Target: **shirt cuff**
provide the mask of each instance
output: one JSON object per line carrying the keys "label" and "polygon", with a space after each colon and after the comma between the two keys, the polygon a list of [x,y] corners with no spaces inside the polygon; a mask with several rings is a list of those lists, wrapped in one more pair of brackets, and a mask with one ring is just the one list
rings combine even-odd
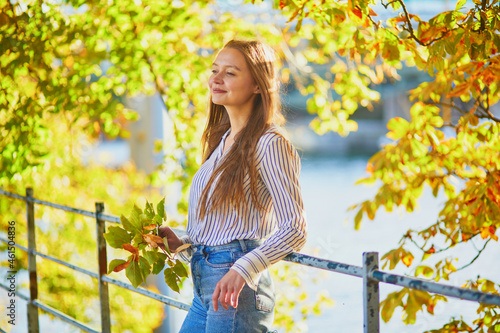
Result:
{"label": "shirt cuff", "polygon": [[270,262],[267,258],[259,249],[255,249],[236,261],[231,268],[237,272],[242,276],[249,287],[255,291],[257,291],[257,288],[261,274],[266,268],[270,266]]}
{"label": "shirt cuff", "polygon": [[[191,247],[189,247],[184,250],[178,253],[177,254],[178,259],[185,264],[189,264],[191,260],[193,253],[193,248]],[[182,244],[185,244],[190,243],[190,240],[188,235],[185,235],[180,237]]]}

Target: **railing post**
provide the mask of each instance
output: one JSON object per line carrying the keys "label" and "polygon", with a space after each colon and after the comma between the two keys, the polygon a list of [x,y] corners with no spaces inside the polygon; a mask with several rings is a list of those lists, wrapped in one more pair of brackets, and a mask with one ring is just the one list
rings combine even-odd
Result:
{"label": "railing post", "polygon": [[105,221],[99,218],[99,214],[104,212],[104,204],[96,202],[95,205],[96,218],[97,238],[98,266],[99,264],[99,290],[101,314],[101,325],[102,333],[110,333],[111,331],[110,313],[109,298],[108,283],[102,280],[103,276],[107,273],[107,255],[105,239],[103,235],[105,232]]}
{"label": "railing post", "polygon": [[34,202],[29,199],[33,199],[33,189],[28,187],[26,190],[26,199],[27,221],[28,243],[28,263],[29,277],[30,299],[27,305],[28,327],[28,333],[39,333],[39,324],[38,307],[32,302],[38,298],[37,274],[36,259],[34,252],[36,249],[36,238],[34,210]]}
{"label": "railing post", "polygon": [[364,333],[379,333],[379,282],[374,280],[369,277],[370,272],[375,269],[378,269],[378,252],[365,252],[363,255],[363,296],[364,318]]}

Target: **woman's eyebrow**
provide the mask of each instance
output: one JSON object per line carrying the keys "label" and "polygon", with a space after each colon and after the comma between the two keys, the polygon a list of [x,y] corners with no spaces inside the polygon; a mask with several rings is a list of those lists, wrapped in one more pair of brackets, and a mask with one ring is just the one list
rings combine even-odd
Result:
{"label": "woman's eyebrow", "polygon": [[[241,71],[241,69],[234,65],[226,65],[228,66],[224,66],[228,68],[233,68],[239,71]],[[212,66],[216,66],[219,67],[219,64],[218,64],[214,62]]]}

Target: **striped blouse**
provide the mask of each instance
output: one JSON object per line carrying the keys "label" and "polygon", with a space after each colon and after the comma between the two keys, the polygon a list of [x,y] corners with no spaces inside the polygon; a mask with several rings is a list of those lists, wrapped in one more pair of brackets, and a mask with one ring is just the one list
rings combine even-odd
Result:
{"label": "striped blouse", "polygon": [[[300,159],[295,149],[290,153],[288,144],[282,136],[269,131],[262,136],[258,142],[256,153],[258,175],[257,197],[265,210],[259,211],[252,202],[250,191],[250,178],[247,173],[244,182],[244,190],[247,207],[238,215],[235,210],[228,210],[223,207],[206,215],[202,220],[198,220],[198,203],[202,192],[216,166],[225,156],[228,150],[223,152],[224,143],[229,131],[223,137],[218,146],[194,176],[190,191],[187,231],[187,235],[181,238],[184,243],[199,244],[214,246],[225,244],[238,239],[265,240],[262,245],[251,251],[235,262],[231,269],[237,271],[245,280],[249,287],[256,291],[261,272],[293,251],[299,251],[306,242],[306,220],[299,182],[300,164]],[[189,250],[181,252],[181,258],[188,261],[191,254]]]}

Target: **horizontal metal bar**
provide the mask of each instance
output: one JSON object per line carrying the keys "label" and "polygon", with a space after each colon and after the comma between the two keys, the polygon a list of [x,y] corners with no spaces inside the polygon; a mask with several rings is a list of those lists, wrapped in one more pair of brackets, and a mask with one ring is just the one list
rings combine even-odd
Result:
{"label": "horizontal metal bar", "polygon": [[[457,298],[480,302],[480,303],[500,306],[500,296],[484,293],[477,291],[444,285],[424,280],[397,275],[384,272],[377,270],[369,272],[369,277],[377,281],[410,288],[427,291]],[[292,253],[284,258],[285,261],[296,263],[307,266],[359,277],[363,277],[362,267],[332,261],[298,253]],[[155,293],[140,287],[136,289],[131,285],[105,276],[103,280],[129,290],[139,293],[180,309],[189,310],[189,305],[163,295]],[[31,201],[35,203],[52,207],[58,209],[95,218],[96,216],[95,212],[87,211],[27,197],[0,190],[0,194],[26,201]],[[33,251],[33,253],[93,277],[97,277],[97,274],[67,263],[60,260],[38,252]],[[102,214],[98,214],[99,218],[106,221],[116,223],[120,223],[120,217]],[[185,234],[184,230],[172,229],[180,235]],[[26,247],[15,244],[14,246],[23,250],[28,251]],[[0,238],[1,241],[8,243],[6,239]]]}
{"label": "horizontal metal bar", "polygon": [[[29,301],[29,297],[23,294],[19,293],[16,291],[15,290],[15,295],[20,298],[26,301]],[[10,288],[8,286],[1,283],[0,282],[0,287],[8,291],[10,291]]]}
{"label": "horizontal metal bar", "polygon": [[151,298],[159,301],[171,306],[184,310],[188,311],[191,305],[176,300],[172,298],[151,291],[141,287],[135,288],[130,284],[125,283],[121,281],[111,278],[108,276],[103,276],[102,280],[120,287],[130,290]]}
{"label": "horizontal metal bar", "polygon": [[94,278],[98,278],[98,274],[79,267],[69,263],[63,261],[54,257],[41,253],[37,251],[33,251],[34,254],[41,257],[57,263],[67,267],[71,269],[82,273],[90,276]]}
{"label": "horizontal metal bar", "polygon": [[100,213],[101,214],[98,214],[99,219],[100,219],[104,221],[120,224],[121,223],[120,218],[121,217],[110,215],[108,215]]}
{"label": "horizontal metal bar", "polygon": [[306,255],[299,253],[292,253],[287,255],[283,260],[300,264],[330,271],[334,271],[340,273],[353,276],[362,277],[362,267],[337,262]]}
{"label": "horizontal metal bar", "polygon": [[369,275],[370,278],[378,281],[419,290],[431,292],[456,298],[479,302],[485,304],[500,306],[500,296],[496,295],[483,293],[478,291],[440,284],[415,278],[412,278],[384,272],[378,270],[374,270]]}
{"label": "horizontal metal bar", "polygon": [[[98,274],[79,267],[66,262],[51,256],[41,253],[37,251],[29,251],[29,249],[23,246],[16,244],[14,246],[23,250],[27,252],[31,252],[36,255],[46,259],[57,263],[67,267],[71,269],[85,274],[95,278],[98,278]],[[0,241],[2,241],[6,243],[9,241],[5,239],[0,237]]]}
{"label": "horizontal metal bar", "polygon": [[[53,203],[33,198],[27,198],[23,196],[2,190],[0,190],[0,194],[4,195],[25,201],[31,201],[37,204],[48,206],[58,209],[78,214],[94,218],[96,218],[96,215],[94,211],[88,211],[58,204]],[[99,219],[109,222],[121,224],[120,217],[111,215],[103,214],[98,214]],[[176,229],[172,229],[181,236],[185,234],[185,230]]]}
{"label": "horizontal metal bar", "polygon": [[100,333],[100,331],[95,330],[83,323],[51,307],[36,300],[33,300],[33,304],[37,306],[39,308],[61,319],[66,322],[83,330],[87,332],[94,333]]}
{"label": "horizontal metal bar", "polygon": [[[17,248],[21,249],[27,252],[28,252],[28,248],[20,245],[16,243],[13,246]],[[1,241],[7,244],[9,243],[9,240],[5,239],[1,237],[0,236],[0,241]]]}
{"label": "horizontal metal bar", "polygon": [[[81,209],[75,208],[46,201],[41,200],[34,198],[29,198],[2,190],[0,190],[0,194],[25,201],[29,201],[38,204],[47,206],[61,210],[90,217],[95,218],[96,216],[95,211],[88,211]],[[114,223],[120,223],[120,219],[119,217],[103,214],[99,214],[99,218],[106,221]]]}
{"label": "horizontal metal bar", "polygon": [[14,198],[24,200],[26,199],[25,196],[20,195],[5,191],[0,189],[0,194]]}

